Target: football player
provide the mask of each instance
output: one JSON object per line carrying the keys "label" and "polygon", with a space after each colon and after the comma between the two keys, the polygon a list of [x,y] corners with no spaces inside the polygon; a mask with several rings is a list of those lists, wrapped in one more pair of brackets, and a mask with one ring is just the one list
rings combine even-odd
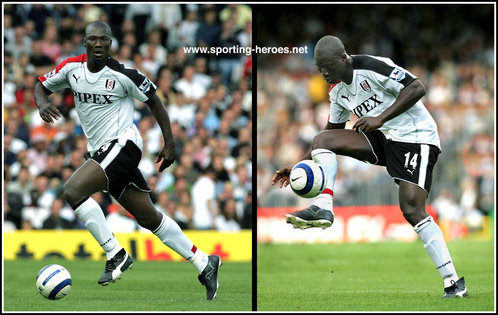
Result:
{"label": "football player", "polygon": [[174,220],[154,207],[150,197],[150,191],[138,167],[141,157],[143,146],[141,135],[133,122],[134,108],[134,98],[148,104],[161,129],[164,140],[164,146],[160,151],[156,162],[160,164],[160,173],[174,162],[174,142],[168,114],[156,93],[156,85],[136,69],[127,68],[109,55],[112,35],[109,25],[99,21],[90,23],[86,28],[83,42],[87,53],[66,59],[51,72],[40,77],[35,89],[35,101],[39,109],[41,119],[50,124],[62,116],[48,98],[50,94],[61,89],[69,88],[73,91],[76,110],[88,142],[87,149],[90,155],[86,162],[71,176],[64,186],[64,197],[108,256],[104,272],[98,281],[102,286],[119,279],[124,271],[132,266],[134,260],[120,245],[108,226],[101,208],[91,195],[99,191],[109,192],[122,206],[132,214],[141,226],[153,232],[161,241],[194,265],[199,272],[199,280],[206,288],[207,299],[211,300],[216,297],[218,286],[218,272],[222,262],[219,256],[206,254],[199,249],[188,239]]}
{"label": "football player", "polygon": [[[337,169],[336,154],[347,156],[369,163],[385,167],[392,178],[399,186],[399,201],[401,210],[405,218],[419,235],[429,256],[439,272],[444,282],[444,298],[463,297],[468,296],[464,277],[458,278],[456,271],[441,230],[435,221],[425,210],[425,203],[431,188],[433,168],[441,151],[436,123],[420,100],[426,93],[424,86],[414,75],[386,58],[367,55],[348,55],[340,39],[333,36],[324,36],[317,42],[314,53],[314,60],[319,72],[331,86],[329,91],[330,109],[329,119],[323,131],[314,137],[310,150],[300,160],[311,159],[323,166],[328,176],[328,182],[324,190],[307,209],[286,214],[286,221],[296,228],[322,227],[326,228],[332,225],[334,219],[333,206],[333,190]],[[280,183],[280,187],[289,185],[290,168],[286,167],[276,171],[272,179],[272,184]],[[350,118],[352,112],[359,118],[351,130],[344,130],[346,123]]]}

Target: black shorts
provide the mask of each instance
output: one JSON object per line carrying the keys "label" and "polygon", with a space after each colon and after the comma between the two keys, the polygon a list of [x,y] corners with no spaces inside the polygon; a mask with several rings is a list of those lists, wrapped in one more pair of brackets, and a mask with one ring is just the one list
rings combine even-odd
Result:
{"label": "black shorts", "polygon": [[141,159],[141,151],[136,144],[129,140],[123,145],[116,139],[104,145],[90,157],[99,164],[103,169],[107,178],[107,189],[103,192],[108,192],[118,201],[127,186],[132,184],[142,191],[146,192],[150,192],[150,189],[147,185],[145,180],[138,167],[138,165]]}
{"label": "black shorts", "polygon": [[372,147],[372,150],[377,159],[375,165],[386,166],[387,171],[397,184],[402,180],[415,184],[424,189],[427,195],[429,194],[432,180],[432,172],[441,150],[436,146],[429,144],[425,144],[398,142],[386,138],[382,132],[378,130],[374,131],[364,134]]}

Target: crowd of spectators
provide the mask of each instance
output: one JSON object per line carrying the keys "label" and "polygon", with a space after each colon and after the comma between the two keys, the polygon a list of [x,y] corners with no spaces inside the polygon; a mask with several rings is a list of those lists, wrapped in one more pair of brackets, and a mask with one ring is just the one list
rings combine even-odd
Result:
{"label": "crowd of spectators", "polygon": [[[276,170],[286,165],[292,166],[308,150],[314,136],[325,126],[328,115],[328,85],[319,74],[313,60],[313,46],[320,37],[331,34],[341,38],[348,54],[369,54],[392,58],[394,62],[415,74],[425,85],[427,93],[422,100],[437,123],[443,151],[433,173],[432,189],[428,200],[443,218],[450,218],[477,229],[482,225],[483,217],[493,213],[494,209],[494,94],[493,5],[477,5],[466,6],[454,5],[417,5],[412,7],[405,5],[325,5],[320,7],[285,7],[276,17],[269,6],[258,12],[258,46],[308,46],[308,54],[258,56],[257,73],[257,167],[258,207],[305,206],[309,201],[296,196],[289,190],[271,186],[271,178]],[[374,166],[346,157],[338,156],[338,172],[334,193],[334,205],[399,204],[396,186],[384,168]],[[351,128],[357,119],[353,114],[345,128]],[[446,207],[442,199],[451,201],[454,207]],[[285,27],[278,27],[290,21]]]}
{"label": "crowd of spectators", "polygon": [[[214,229],[222,231],[235,231],[251,228],[252,202],[252,153],[251,149],[252,111],[252,58],[243,54],[217,55],[185,53],[184,47],[230,45],[251,46],[252,10],[250,6],[239,4],[216,5],[212,4],[47,4],[5,4],[4,9],[4,47],[5,51],[3,107],[4,121],[4,230],[85,228],[62,197],[64,183],[84,161],[87,141],[75,111],[72,92],[68,89],[53,93],[50,98],[64,116],[52,125],[44,123],[39,116],[32,97],[38,76],[50,72],[62,61],[69,57],[85,53],[82,41],[86,25],[98,19],[109,24],[113,33],[111,56],[127,66],[140,70],[157,85],[157,94],[164,103],[169,114],[176,147],[176,159],[173,165],[159,174],[155,161],[163,143],[161,131],[146,104],[135,101],[135,122],[144,140],[144,150],[139,167],[152,191],[151,196],[158,209],[173,217],[183,229]],[[100,192],[93,195],[102,208],[113,231],[129,232],[141,229],[132,217],[110,195]]]}

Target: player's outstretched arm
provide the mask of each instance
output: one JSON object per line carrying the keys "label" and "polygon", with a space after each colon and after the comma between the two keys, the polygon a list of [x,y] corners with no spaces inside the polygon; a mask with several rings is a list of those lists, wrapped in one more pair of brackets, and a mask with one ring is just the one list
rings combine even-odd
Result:
{"label": "player's outstretched arm", "polygon": [[152,113],[159,125],[161,129],[165,143],[163,149],[159,153],[156,163],[160,162],[162,160],[159,170],[161,172],[168,167],[174,162],[175,154],[175,145],[170,123],[169,116],[162,102],[155,93],[146,103],[150,108]]}
{"label": "player's outstretched arm", "polygon": [[52,123],[58,119],[62,116],[58,109],[50,101],[48,97],[52,92],[43,86],[42,82],[38,82],[35,87],[34,96],[34,100],[39,110],[40,117],[47,123]]}
{"label": "player's outstretched arm", "polygon": [[[272,185],[274,185],[278,182],[280,182],[280,188],[288,186],[290,182],[289,181],[289,177],[292,167],[284,167],[284,168],[277,170],[272,178]],[[345,127],[346,123],[334,124],[328,122],[323,130],[342,129],[346,128]],[[312,149],[311,147],[301,159],[302,160],[310,160],[311,158],[311,153]]]}
{"label": "player's outstretched arm", "polygon": [[383,113],[376,117],[364,117],[358,120],[353,127],[353,130],[365,132],[369,132],[378,128],[388,121],[409,109],[411,107],[426,94],[425,88],[421,81],[417,79],[401,90],[395,102],[383,112]]}

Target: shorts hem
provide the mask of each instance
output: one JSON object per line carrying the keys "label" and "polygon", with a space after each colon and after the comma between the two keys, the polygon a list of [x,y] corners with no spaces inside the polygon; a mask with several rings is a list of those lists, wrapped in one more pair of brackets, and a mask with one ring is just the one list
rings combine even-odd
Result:
{"label": "shorts hem", "polygon": [[151,189],[147,189],[145,190],[137,186],[139,185],[135,184],[137,183],[131,182],[129,183],[124,187],[117,200],[119,203],[119,201],[122,196],[122,195],[128,186],[132,185],[136,187],[139,190],[143,192],[151,193]]}
{"label": "shorts hem", "polygon": [[426,194],[426,198],[428,198],[429,194],[425,188],[415,183],[408,180],[397,177],[392,177],[394,181],[395,180],[400,180],[410,183],[419,187],[423,189]]}
{"label": "shorts hem", "polygon": [[101,164],[94,159],[93,158],[89,158],[89,160],[95,162],[102,170],[103,171],[106,178],[106,189],[103,190],[104,193],[108,193],[109,191],[109,179],[106,173],[104,168],[100,165]]}
{"label": "shorts hem", "polygon": [[376,159],[376,161],[375,163],[371,163],[371,162],[365,160],[364,162],[369,163],[367,164],[378,165],[379,161],[379,159],[375,152],[373,147],[369,139],[366,134],[362,131],[359,131],[363,134],[367,141],[370,147],[372,152]]}

